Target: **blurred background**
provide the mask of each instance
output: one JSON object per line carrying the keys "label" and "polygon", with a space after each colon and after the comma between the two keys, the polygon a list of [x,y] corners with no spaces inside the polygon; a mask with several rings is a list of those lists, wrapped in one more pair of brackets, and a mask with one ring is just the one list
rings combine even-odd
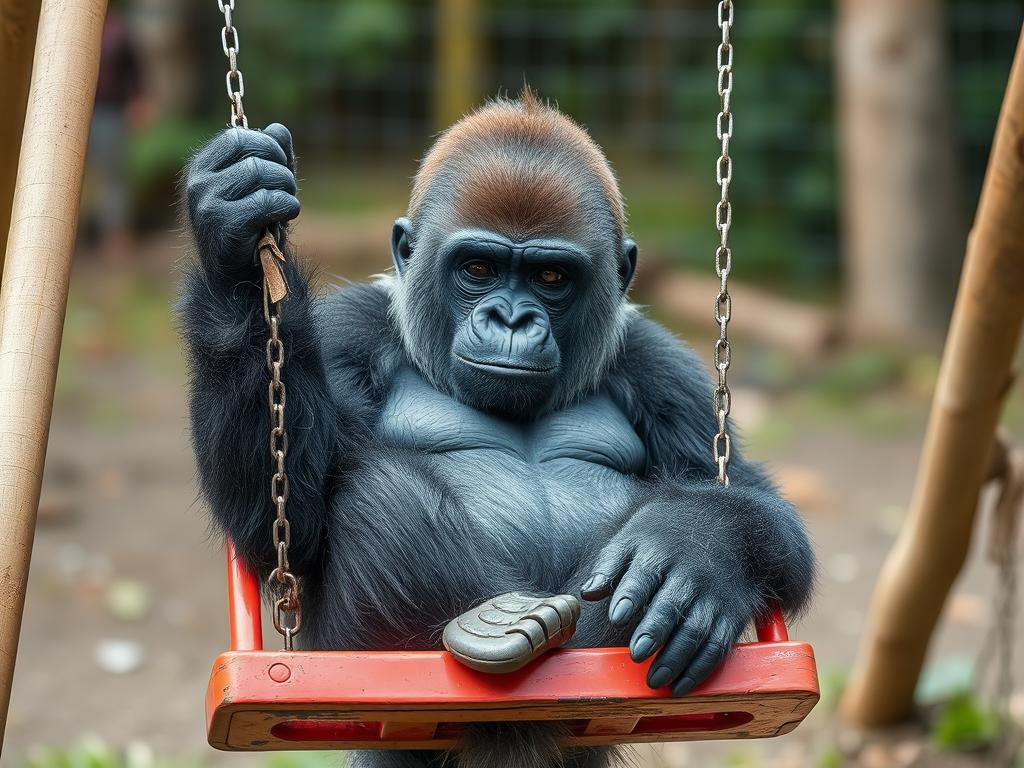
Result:
{"label": "blurred background", "polygon": [[[993,729],[989,690],[972,682],[993,618],[994,570],[985,560],[985,526],[947,608],[921,683],[922,717],[906,729],[869,738],[846,731],[834,716],[834,705],[853,661],[875,577],[905,514],[945,329],[1003,91],[1024,14],[1024,3],[996,0],[777,0],[740,6],[732,38],[736,47],[734,165],[734,407],[751,454],[768,462],[812,529],[822,564],[817,603],[792,634],[815,643],[824,697],[796,733],[770,742],[673,745],[637,752],[640,766],[986,766]],[[205,746],[203,698],[211,661],[227,644],[222,553],[198,500],[184,402],[186,372],[172,316],[179,264],[189,247],[180,228],[175,187],[184,161],[228,118],[219,14],[210,0],[124,0],[112,2],[107,28],[44,488],[4,764],[41,767],[336,766],[338,755],[224,756]],[[715,294],[716,24],[714,3],[691,0],[345,0],[292,0],[286,3],[239,3],[235,15],[250,124],[286,123],[296,139],[303,204],[294,239],[328,279],[362,280],[389,267],[389,225],[403,212],[416,162],[440,130],[491,95],[518,92],[525,81],[589,129],[617,168],[642,258],[633,297],[710,359]],[[1009,396],[1004,423],[1011,434],[1024,435],[1024,399],[1018,386]],[[1010,708],[1024,720],[1024,687],[1014,684]]]}

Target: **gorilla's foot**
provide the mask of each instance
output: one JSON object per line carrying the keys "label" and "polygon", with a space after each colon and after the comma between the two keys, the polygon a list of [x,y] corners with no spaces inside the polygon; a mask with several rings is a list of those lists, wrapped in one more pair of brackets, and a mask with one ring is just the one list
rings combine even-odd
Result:
{"label": "gorilla's foot", "polygon": [[545,597],[513,592],[496,597],[449,622],[443,633],[443,644],[460,662],[476,670],[491,673],[508,673],[519,669],[546,651],[562,646],[573,636],[580,613],[580,603],[576,597],[569,595]]}

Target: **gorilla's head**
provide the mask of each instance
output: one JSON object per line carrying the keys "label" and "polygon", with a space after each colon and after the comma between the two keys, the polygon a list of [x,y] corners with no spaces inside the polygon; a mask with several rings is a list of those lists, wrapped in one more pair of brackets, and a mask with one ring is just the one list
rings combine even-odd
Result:
{"label": "gorilla's head", "polygon": [[434,386],[479,409],[525,420],[578,398],[597,385],[620,344],[628,306],[624,296],[634,273],[637,248],[624,234],[624,210],[617,182],[602,152],[584,130],[555,109],[541,103],[527,90],[520,100],[497,99],[449,128],[428,152],[414,181],[408,217],[396,220],[391,249],[398,276],[392,307],[410,358]]}

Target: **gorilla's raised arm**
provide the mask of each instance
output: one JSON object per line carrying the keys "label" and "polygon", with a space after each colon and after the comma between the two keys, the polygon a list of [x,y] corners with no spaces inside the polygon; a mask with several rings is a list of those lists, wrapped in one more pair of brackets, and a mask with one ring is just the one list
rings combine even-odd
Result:
{"label": "gorilla's raised arm", "polygon": [[[254,250],[261,231],[268,226],[283,227],[299,213],[290,136],[285,126],[272,125],[263,132],[231,128],[214,137],[190,162],[185,176],[185,204],[198,256],[187,271],[178,311],[191,369],[189,400],[201,489],[217,520],[247,560],[262,570],[272,561],[271,526],[268,379],[260,270]],[[290,549],[293,569],[300,574],[312,567],[322,544],[329,470],[343,452],[342,415],[328,393],[307,276],[290,258],[285,268],[290,292],[283,306],[282,336],[285,344],[286,415],[289,433],[288,467],[290,483],[288,509],[294,546]]]}

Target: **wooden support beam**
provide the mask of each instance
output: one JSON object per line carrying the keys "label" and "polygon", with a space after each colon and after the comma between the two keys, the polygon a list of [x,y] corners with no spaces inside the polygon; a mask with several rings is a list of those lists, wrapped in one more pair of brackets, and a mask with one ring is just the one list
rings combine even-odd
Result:
{"label": "wooden support beam", "polygon": [[0,299],[0,568],[3,579],[3,595],[0,601],[0,730],[6,723],[46,449],[77,221],[83,171],[100,56],[100,43],[107,0],[42,0],[26,117]]}
{"label": "wooden support beam", "polygon": [[0,0],[0,72],[5,82],[5,117],[0,122],[0,275],[3,267],[2,257],[6,249],[22,133],[28,96],[32,60],[41,0]]}
{"label": "wooden support beam", "polygon": [[951,586],[958,575],[969,549],[980,490],[988,474],[999,413],[1007,390],[1024,319],[1024,219],[1020,210],[1024,189],[1024,45],[1020,40],[1004,99],[950,327],[908,519],[880,575],[858,661],[841,704],[841,713],[859,727],[891,726],[910,715],[916,686],[932,634]]}

